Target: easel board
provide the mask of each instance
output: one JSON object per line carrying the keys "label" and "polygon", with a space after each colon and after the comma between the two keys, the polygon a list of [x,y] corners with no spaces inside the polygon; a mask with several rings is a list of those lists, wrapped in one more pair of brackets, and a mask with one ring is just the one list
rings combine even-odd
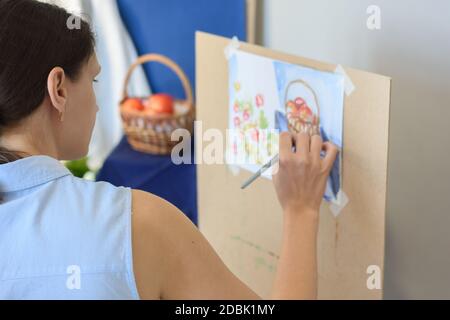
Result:
{"label": "easel board", "polygon": [[[327,203],[322,203],[318,241],[319,285],[319,299],[382,299],[382,289],[369,289],[367,285],[369,266],[379,267],[382,276],[384,264],[385,225],[388,151],[389,116],[391,78],[345,67],[345,71],[356,88],[344,101],[344,118],[342,187],[350,201],[337,218],[332,214]],[[225,164],[197,164],[199,228],[233,273],[264,298],[269,298],[272,287],[281,245],[282,229],[282,213],[271,180],[260,179],[245,190],[240,189],[241,183],[249,177],[251,173],[241,170],[237,175],[233,174]],[[228,66],[224,51],[231,39],[199,32],[196,36],[196,64],[197,90],[196,119],[201,122],[202,129],[215,128],[225,133],[228,123]],[[242,42],[239,50],[290,63],[334,73],[337,65],[282,53]],[[201,137],[196,137],[196,151],[205,147]]]}

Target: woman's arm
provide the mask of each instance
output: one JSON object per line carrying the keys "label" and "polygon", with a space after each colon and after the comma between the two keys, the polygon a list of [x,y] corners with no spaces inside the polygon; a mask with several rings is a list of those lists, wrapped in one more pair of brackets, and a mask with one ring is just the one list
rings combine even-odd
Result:
{"label": "woman's arm", "polygon": [[141,191],[133,191],[133,255],[135,275],[139,292],[141,299],[204,299],[208,300],[227,299],[261,299],[257,295],[236,277],[225,265],[202,234],[198,230],[194,224],[180,211],[168,202],[151,194]]}
{"label": "woman's arm", "polygon": [[[316,248],[320,206],[330,171],[337,155],[337,147],[330,143],[324,143],[319,135],[314,135],[310,138],[309,134],[301,133],[293,136],[288,133],[282,133],[280,137],[280,155],[279,170],[273,178],[276,191],[284,214],[282,247],[272,294],[273,299],[317,299],[317,261]],[[320,154],[323,149],[326,156],[322,160]],[[293,143],[296,147],[296,152],[292,152]]]}
{"label": "woman's arm", "polygon": [[[140,296],[144,299],[259,299],[261,298],[234,275],[225,265],[205,238],[184,214],[165,200],[145,192],[133,190],[133,256],[135,275]],[[280,163],[278,172],[274,177],[274,185],[284,213],[284,229],[282,249],[272,295],[273,299],[289,299],[316,298],[317,291],[316,241],[319,209],[325,188],[326,181],[337,152],[337,148],[330,144],[323,144],[320,136],[315,136],[311,139],[306,133],[294,136],[284,132],[280,138]],[[323,148],[328,153],[324,160],[320,159],[320,152]],[[298,153],[291,152],[292,142],[296,144]]]}

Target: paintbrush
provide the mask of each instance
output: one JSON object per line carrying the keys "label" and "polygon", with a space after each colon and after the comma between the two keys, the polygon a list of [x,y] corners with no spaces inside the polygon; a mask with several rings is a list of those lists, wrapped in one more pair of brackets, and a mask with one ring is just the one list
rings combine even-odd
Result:
{"label": "paintbrush", "polygon": [[242,184],[241,189],[245,189],[248,186],[258,178],[267,170],[276,163],[278,162],[279,158],[279,154],[276,154],[271,160],[265,164],[253,175],[245,182]]}

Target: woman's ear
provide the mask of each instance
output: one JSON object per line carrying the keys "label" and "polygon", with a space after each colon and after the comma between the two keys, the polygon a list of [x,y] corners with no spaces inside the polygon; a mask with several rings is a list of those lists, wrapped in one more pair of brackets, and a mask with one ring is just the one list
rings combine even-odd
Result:
{"label": "woman's ear", "polygon": [[61,121],[65,120],[64,119],[65,110],[67,99],[67,84],[64,70],[60,67],[54,67],[50,72],[47,81],[47,88],[49,96],[51,102],[53,107],[59,112]]}

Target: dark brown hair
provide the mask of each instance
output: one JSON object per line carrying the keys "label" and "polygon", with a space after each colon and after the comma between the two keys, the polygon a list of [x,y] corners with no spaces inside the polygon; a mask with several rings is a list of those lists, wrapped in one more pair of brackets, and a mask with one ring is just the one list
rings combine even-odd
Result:
{"label": "dark brown hair", "polygon": [[[65,10],[57,6],[39,2],[35,0],[0,0],[0,140],[2,131],[7,127],[15,125],[33,113],[43,101],[47,93],[47,79],[50,72],[54,67],[60,67],[64,70],[67,77],[74,81],[77,80],[82,67],[87,62],[94,51],[95,43],[94,36],[88,23],[80,18],[76,18]],[[8,150],[0,146],[0,164],[20,159],[24,152]],[[74,19],[78,19],[79,24],[73,23]]]}

